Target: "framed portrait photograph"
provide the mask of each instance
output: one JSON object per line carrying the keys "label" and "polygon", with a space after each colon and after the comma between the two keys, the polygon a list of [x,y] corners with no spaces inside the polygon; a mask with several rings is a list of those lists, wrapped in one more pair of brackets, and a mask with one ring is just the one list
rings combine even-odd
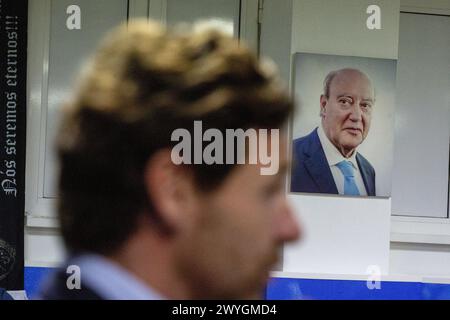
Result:
{"label": "framed portrait photograph", "polygon": [[293,90],[295,97],[297,108],[291,123],[292,151],[292,163],[290,179],[290,191],[294,193],[311,193],[350,196],[377,197],[391,197],[391,176],[393,156],[395,92],[396,76],[396,60],[374,58],[306,53],[295,53],[294,60]]}

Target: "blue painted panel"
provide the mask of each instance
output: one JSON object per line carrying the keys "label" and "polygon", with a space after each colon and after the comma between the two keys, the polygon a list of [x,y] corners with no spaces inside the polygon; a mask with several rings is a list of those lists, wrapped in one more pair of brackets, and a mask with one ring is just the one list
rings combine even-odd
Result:
{"label": "blue painted panel", "polygon": [[25,290],[29,299],[33,299],[33,297],[37,294],[41,284],[42,284],[51,272],[55,270],[54,268],[38,267],[25,267],[24,274],[24,282]]}
{"label": "blue painted panel", "polygon": [[422,297],[422,299],[427,300],[450,300],[450,285],[448,284],[423,284]]}
{"label": "blue painted panel", "polygon": [[[281,278],[272,278],[266,290],[266,298],[270,300],[280,299],[281,300],[304,299],[321,300],[400,300],[423,299],[423,288],[424,284],[416,282],[381,282],[380,289],[375,289],[371,290],[367,288],[366,281],[348,280],[301,279]],[[430,296],[437,297],[435,287],[429,287]],[[450,285],[441,285],[446,287],[446,290],[450,292]],[[443,290],[443,288],[438,289]]]}
{"label": "blue painted panel", "polygon": [[[422,300],[420,299],[431,300],[450,299],[450,284],[431,284],[416,282],[400,282],[382,281],[380,289],[369,290],[366,285],[366,281],[358,280],[337,280],[313,279],[272,278],[269,282],[266,291],[266,298],[270,300],[288,300],[297,299],[320,300],[409,300]],[[25,267],[25,289],[29,298],[33,298],[38,292],[39,288],[51,272],[55,270],[54,268],[34,267]]]}

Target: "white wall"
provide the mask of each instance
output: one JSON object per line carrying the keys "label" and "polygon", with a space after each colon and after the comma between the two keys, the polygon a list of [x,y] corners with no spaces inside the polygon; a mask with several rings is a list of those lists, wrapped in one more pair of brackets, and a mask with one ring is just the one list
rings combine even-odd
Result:
{"label": "white wall", "polygon": [[450,246],[448,245],[425,244],[409,243],[391,242],[390,251],[390,275],[414,275],[434,277],[450,278]]}
{"label": "white wall", "polygon": [[[338,1],[320,0],[293,0],[292,37],[292,52],[301,52],[369,57],[395,59],[398,51],[398,25],[400,0],[342,0]],[[377,4],[381,10],[381,30],[369,30],[366,26],[367,17],[366,10],[368,5]]]}
{"label": "white wall", "polygon": [[[339,1],[315,0],[293,0],[292,5],[291,49],[288,55],[276,58],[278,64],[289,65],[291,87],[294,79],[293,56],[297,53],[316,53],[330,55],[366,57],[386,59],[397,59],[400,2],[388,0],[369,1],[363,0],[343,0]],[[295,251],[291,246],[286,247],[284,254],[285,267],[295,272],[295,263],[302,272],[316,272],[317,266],[306,270],[301,262],[307,260],[328,261],[325,267],[328,272],[359,273],[363,273],[371,265],[377,265],[383,274],[388,274],[390,222],[390,198],[374,199],[362,197],[348,201],[342,197],[298,194],[292,194],[296,199],[294,209],[300,220],[307,219],[306,224],[318,227],[307,232],[319,234],[326,228],[331,228],[343,237],[353,234],[353,240],[348,248],[340,248],[341,254],[336,256],[332,241],[320,250],[301,250],[301,243],[294,244]],[[366,23],[368,16],[366,8],[374,3],[380,7],[382,19],[380,30],[368,30]],[[355,211],[355,203],[361,220],[358,224],[359,230],[364,230],[364,234],[358,234],[347,224],[339,224],[330,225],[334,219],[341,220],[348,218],[347,213]],[[371,247],[371,257],[369,265],[365,254],[346,255],[347,252],[362,252]],[[278,37],[265,40],[273,46],[279,46]],[[309,223],[311,218],[310,212],[314,212],[314,219],[323,220],[322,224]],[[276,28],[276,25],[272,25],[267,29]],[[359,268],[349,268],[350,264]],[[270,37],[266,33],[262,37]],[[334,256],[333,261],[328,258]],[[322,267],[321,272],[326,272]],[[388,151],[391,155],[393,150]]]}
{"label": "white wall", "polygon": [[25,230],[24,248],[25,254],[25,266],[54,267],[63,262],[65,255],[65,250],[60,236],[56,229],[42,228],[32,228],[26,227]]}
{"label": "white wall", "polygon": [[[276,11],[276,7],[292,7],[292,17],[285,19],[281,16],[263,19],[263,48],[262,53],[271,56],[279,65],[285,80],[292,82],[293,74],[286,75],[286,69],[292,70],[292,53],[299,52],[310,52],[330,54],[340,54],[368,56],[397,59],[398,45],[398,29],[400,5],[402,10],[418,12],[450,14],[450,2],[446,1],[381,1],[357,1],[353,0],[345,1],[349,6],[343,6],[344,1],[334,2],[322,0],[313,1],[309,0],[291,0],[279,1],[265,0],[265,6],[272,16]],[[391,242],[389,252],[390,262],[389,275],[410,275],[450,277],[450,246],[446,245],[402,242]],[[362,28],[358,29],[354,25],[361,25],[364,16],[363,9],[369,4],[378,4],[382,9],[382,15],[383,27],[390,29],[375,35]],[[285,37],[280,41],[279,37],[273,35],[291,34],[292,41],[285,46]],[[275,21],[288,21],[292,19],[292,28],[278,26]],[[316,201],[329,201],[329,198],[318,196]],[[336,204],[337,210],[346,210],[340,204]],[[422,226],[427,228],[430,221],[423,221]],[[291,48],[289,53],[279,47],[283,44],[283,49]],[[264,28],[264,21],[272,24]],[[364,208],[370,207],[369,202]],[[264,32],[265,28],[271,32]],[[345,40],[342,35],[347,35]]]}
{"label": "white wall", "polygon": [[[390,246],[390,262],[389,275],[393,276],[400,275],[408,275],[450,278],[450,245],[419,244],[392,242]],[[33,228],[25,228],[25,266],[55,267],[64,260],[65,251],[60,238],[55,229]]]}

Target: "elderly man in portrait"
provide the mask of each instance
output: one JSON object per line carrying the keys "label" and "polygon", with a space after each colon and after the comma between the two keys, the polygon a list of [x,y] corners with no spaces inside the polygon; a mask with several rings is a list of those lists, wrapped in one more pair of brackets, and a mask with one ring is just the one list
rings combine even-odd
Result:
{"label": "elderly man in portrait", "polygon": [[374,88],[370,79],[366,74],[356,69],[347,68],[329,72],[324,81],[324,91],[320,98],[320,107],[321,125],[306,136],[293,140],[293,164],[291,180],[291,192],[300,192],[366,196],[375,196],[375,171],[371,164],[357,150],[358,146],[364,141],[369,132],[375,97]]}

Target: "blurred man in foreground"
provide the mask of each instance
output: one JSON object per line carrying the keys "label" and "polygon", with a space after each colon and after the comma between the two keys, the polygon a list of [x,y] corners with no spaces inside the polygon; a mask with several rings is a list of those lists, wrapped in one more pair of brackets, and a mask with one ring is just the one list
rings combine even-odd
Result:
{"label": "blurred man in foreground", "polygon": [[[270,68],[266,68],[246,48],[230,37],[213,30],[184,33],[167,32],[161,25],[145,22],[131,23],[114,31],[101,46],[83,77],[77,95],[67,109],[59,139],[58,148],[61,169],[59,183],[59,213],[62,235],[71,257],[66,264],[81,270],[80,289],[69,287],[65,268],[44,288],[41,297],[46,299],[200,299],[259,298],[283,243],[299,238],[299,229],[286,202],[284,191],[284,175],[287,164],[285,138],[282,130],[276,147],[272,141],[265,146],[270,150],[278,150],[279,166],[276,174],[262,175],[260,170],[266,163],[245,164],[192,162],[180,164],[173,154],[173,132],[179,128],[193,135],[194,121],[201,121],[204,129],[213,129],[224,134],[227,129],[281,129],[292,110],[292,103]],[[216,145],[216,153],[225,150],[224,143]]]}

